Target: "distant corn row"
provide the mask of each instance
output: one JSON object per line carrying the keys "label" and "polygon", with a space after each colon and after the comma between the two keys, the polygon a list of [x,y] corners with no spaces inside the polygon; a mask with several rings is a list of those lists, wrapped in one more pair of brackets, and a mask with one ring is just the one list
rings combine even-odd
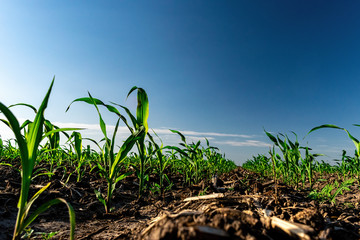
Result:
{"label": "distant corn row", "polygon": [[[244,168],[248,169],[274,179],[276,183],[282,182],[298,189],[310,190],[309,198],[322,201],[329,201],[332,203],[336,203],[336,196],[346,191],[350,190],[350,186],[355,182],[359,183],[360,167],[359,141],[354,137],[345,129],[332,125],[326,124],[311,129],[309,133],[322,128],[332,128],[344,130],[355,144],[356,148],[355,153],[353,157],[347,155],[343,149],[342,158],[336,161],[336,165],[331,165],[323,161],[317,161],[316,158],[324,154],[313,154],[309,152],[313,149],[299,145],[297,135],[293,132],[296,141],[291,141],[287,135],[281,134],[275,136],[266,131],[265,132],[274,145],[269,151],[269,155],[258,155],[246,161],[243,165]],[[314,188],[314,184],[325,181],[330,176],[336,176],[336,180],[319,189]],[[279,154],[275,151],[280,149]]]}
{"label": "distant corn row", "polygon": [[[104,138],[99,141],[81,136],[81,129],[75,128],[59,128],[43,117],[54,82],[54,79],[39,109],[24,103],[15,104],[8,107],[0,102],[0,112],[5,118],[0,120],[13,131],[16,139],[8,140],[0,140],[0,165],[7,165],[20,168],[22,181],[18,207],[18,213],[14,231],[13,239],[20,239],[22,234],[37,217],[41,213],[45,211],[54,204],[63,203],[68,207],[71,227],[70,238],[74,240],[75,214],[71,204],[62,198],[57,198],[43,204],[29,215],[29,211],[34,201],[50,186],[52,177],[57,170],[62,169],[63,174],[62,178],[65,183],[73,179],[80,181],[87,174],[95,174],[107,182],[106,192],[95,191],[97,198],[104,206],[106,214],[112,210],[111,200],[117,184],[129,175],[134,174],[138,177],[139,183],[138,199],[143,198],[145,191],[163,197],[166,191],[171,190],[172,186],[171,176],[180,174],[183,178],[183,185],[197,184],[204,179],[209,179],[214,175],[230,171],[237,166],[231,161],[226,159],[224,155],[220,154],[217,148],[211,146],[206,138],[206,147],[202,146],[200,141],[189,143],[181,132],[174,130],[172,132],[179,135],[181,139],[179,146],[165,146],[155,132],[150,133],[147,121],[149,114],[149,102],[145,89],[134,87],[129,91],[128,96],[136,90],[138,103],[135,116],[127,107],[114,103],[107,104],[100,100],[95,98],[89,93],[87,97],[75,99],[69,106],[67,112],[73,103],[80,102],[93,105],[98,114],[100,127]],[[31,108],[36,114],[34,121],[27,120],[21,125],[10,109],[17,106],[23,106]],[[49,183],[29,199],[29,190],[32,179],[45,174],[49,179]],[[117,116],[114,132],[110,137],[107,132],[107,126],[101,114],[102,109],[109,111]],[[129,136],[125,139],[121,139],[122,145],[118,147],[115,143],[119,124],[125,124],[129,130]],[[65,146],[60,145],[60,136],[65,136],[66,142]],[[85,148],[84,142],[93,143],[98,149],[91,149],[88,143]],[[121,113],[125,112],[130,121]],[[153,135],[158,138],[155,142]]]}

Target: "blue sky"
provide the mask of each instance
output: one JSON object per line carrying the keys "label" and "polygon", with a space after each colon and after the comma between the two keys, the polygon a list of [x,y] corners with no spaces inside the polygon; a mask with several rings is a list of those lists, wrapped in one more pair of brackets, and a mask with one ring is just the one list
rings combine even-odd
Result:
{"label": "blue sky", "polygon": [[[87,90],[96,98],[126,105],[135,111],[136,105],[135,94],[126,100],[126,95],[132,86],[142,87],[147,91],[150,103],[149,126],[158,132],[165,144],[177,144],[180,140],[177,135],[169,133],[167,129],[175,129],[183,132],[193,141],[206,137],[228,157],[239,164],[257,154],[267,154],[270,142],[264,133],[263,128],[275,134],[279,132],[291,135],[290,131],[296,132],[302,145],[311,147],[314,153],[328,154],[323,160],[330,160],[339,156],[344,148],[352,154],[355,148],[344,132],[331,129],[317,131],[303,139],[311,128],[326,123],[335,124],[349,129],[355,136],[359,136],[360,130],[351,124],[360,123],[360,112],[358,106],[358,95],[360,88],[360,20],[358,16],[359,2],[355,1],[204,1],[143,1],[2,1],[0,12],[0,101],[7,105],[24,102],[39,106],[54,75],[56,79],[46,117],[62,126],[88,126],[83,135],[100,139],[97,114],[92,106],[79,103],[74,104],[66,114],[64,109],[76,98],[87,96]],[[30,110],[20,107],[12,109],[21,120],[34,117]],[[117,121],[114,116],[103,111],[107,124],[112,125]],[[0,134],[4,137],[9,136],[5,125],[0,125]]]}

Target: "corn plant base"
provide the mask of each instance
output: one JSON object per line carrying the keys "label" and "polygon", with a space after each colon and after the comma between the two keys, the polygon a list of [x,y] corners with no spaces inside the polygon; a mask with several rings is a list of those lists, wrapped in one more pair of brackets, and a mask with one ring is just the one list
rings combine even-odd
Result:
{"label": "corn plant base", "polygon": [[[106,184],[98,180],[96,174],[87,174],[77,183],[76,177],[72,178],[65,184],[61,178],[61,171],[53,177],[53,183],[48,190],[41,194],[37,201],[42,202],[46,199],[51,199],[61,196],[71,203],[75,209],[77,218],[76,239],[161,239],[171,236],[176,236],[214,239],[239,239],[251,236],[260,239],[286,239],[297,232],[306,239],[321,238],[327,239],[344,234],[352,239],[357,239],[358,233],[356,229],[360,227],[360,219],[356,213],[359,208],[358,203],[359,190],[355,187],[344,195],[339,195],[336,203],[311,201],[307,198],[308,190],[295,190],[281,182],[278,187],[279,195],[278,199],[279,203],[275,205],[274,196],[274,182],[242,168],[238,168],[231,172],[218,176],[224,183],[225,193],[213,194],[212,184],[210,180],[204,181],[203,186],[183,187],[179,176],[173,176],[174,186],[172,191],[164,193],[166,199],[162,200],[148,192],[144,201],[137,201],[138,187],[135,183],[139,180],[135,174],[129,176],[122,181],[114,195],[114,210],[108,214],[104,213],[102,204],[96,199],[93,189],[106,190]],[[9,166],[0,166],[0,229],[0,239],[11,239],[13,224],[16,219],[16,195],[19,190],[20,175],[17,170]],[[68,239],[69,235],[68,213],[65,206],[56,204],[30,225],[33,237],[47,236],[51,233],[56,233],[52,239]],[[30,192],[36,192],[38,186],[44,186],[47,182],[47,178],[35,178]],[[327,182],[316,182],[315,187],[322,188]],[[191,196],[192,201],[183,201]],[[329,174],[327,181],[333,181]],[[341,224],[342,228],[334,227]]]}

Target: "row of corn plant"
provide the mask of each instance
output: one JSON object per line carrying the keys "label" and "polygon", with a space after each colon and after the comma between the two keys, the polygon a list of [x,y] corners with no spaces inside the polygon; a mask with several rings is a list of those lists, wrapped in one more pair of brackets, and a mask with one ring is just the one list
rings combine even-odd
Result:
{"label": "row of corn plant", "polygon": [[[234,169],[236,165],[219,153],[217,148],[211,146],[206,138],[207,147],[202,147],[200,141],[188,144],[184,135],[177,131],[171,130],[179,135],[183,141],[180,145],[184,148],[169,146],[164,147],[160,138],[154,133],[160,140],[160,145],[148,131],[149,102],[145,89],[134,87],[129,91],[128,96],[136,90],[138,103],[135,116],[127,107],[114,103],[106,104],[100,100],[92,97],[89,92],[88,97],[75,99],[68,107],[66,112],[74,102],[82,102],[92,105],[98,113],[99,123],[103,138],[98,142],[92,139],[84,138],[76,128],[60,128],[54,125],[43,116],[47,106],[54,81],[54,79],[39,109],[28,104],[20,103],[7,107],[0,102],[0,111],[6,118],[0,120],[12,130],[15,136],[13,140],[3,141],[0,137],[0,152],[1,164],[18,163],[11,159],[19,159],[21,166],[20,170],[22,181],[18,206],[18,213],[15,225],[13,239],[19,239],[21,235],[32,222],[43,212],[55,204],[65,203],[68,208],[70,220],[70,238],[74,239],[75,215],[72,205],[62,198],[56,198],[45,203],[34,211],[30,211],[31,206],[50,185],[49,183],[29,198],[29,191],[31,183],[38,176],[47,175],[50,182],[55,172],[59,170],[63,172],[62,181],[69,182],[71,176],[76,175],[76,181],[80,181],[85,174],[89,174],[92,170],[97,171],[100,177],[107,181],[106,195],[100,191],[95,191],[97,197],[104,206],[106,214],[111,211],[113,194],[119,181],[134,173],[138,176],[139,182],[138,198],[142,199],[146,191],[150,190],[164,197],[165,191],[170,190],[172,185],[171,177],[179,173],[183,174],[185,183],[190,185],[198,182],[205,178],[209,178],[214,174],[219,174]],[[33,121],[27,120],[21,125],[10,109],[16,106],[23,106],[31,108],[36,115]],[[113,134],[109,136],[106,124],[100,111],[102,107],[118,116]],[[117,132],[121,122],[125,124],[129,130],[129,135],[118,149],[116,144]],[[83,141],[90,141],[99,147],[99,151],[92,150],[89,146],[84,149]],[[60,133],[66,137],[66,146],[60,146]],[[150,182],[149,174],[157,176],[158,182]],[[126,118],[120,111],[125,111],[130,120],[131,126]],[[136,152],[131,152],[136,145]],[[69,135],[67,131],[73,131]]]}
{"label": "row of corn plant", "polygon": [[[344,149],[341,159],[337,160],[335,166],[323,161],[320,162],[315,159],[323,154],[311,154],[309,147],[301,147],[297,139],[297,135],[294,133],[296,140],[292,142],[287,135],[281,134],[274,136],[270,133],[265,131],[266,134],[273,143],[273,148],[269,150],[270,157],[263,155],[259,155],[250,160],[246,161],[243,165],[244,168],[257,172],[269,177],[273,177],[276,183],[278,178],[287,183],[298,188],[301,181],[303,187],[307,186],[312,190],[309,195],[309,198],[323,201],[327,200],[334,204],[336,196],[344,192],[349,190],[356,178],[359,179],[360,166],[359,163],[359,150],[360,142],[345,129],[334,125],[325,124],[311,129],[308,134],[320,129],[327,128],[339,129],[345,131],[356,147],[354,157],[348,156]],[[316,181],[325,181],[321,178],[330,175],[336,175],[338,180],[331,184],[330,183],[320,189],[312,189]],[[276,145],[282,154],[282,157],[274,150]]]}
{"label": "row of corn plant", "polygon": [[182,133],[176,130],[169,130],[180,136],[181,140],[182,141],[178,144],[182,147],[172,146],[167,146],[163,148],[165,149],[174,150],[178,155],[178,157],[173,157],[178,160],[174,162],[173,166],[183,175],[185,184],[191,185],[199,183],[203,179],[210,179],[214,175],[219,174],[233,170],[236,166],[232,161],[228,160],[222,155],[217,151],[218,149],[209,145],[209,142],[206,138],[207,147],[205,148],[201,146],[201,141],[187,143],[186,138]]}
{"label": "row of corn plant", "polygon": [[[263,155],[259,155],[251,160],[249,160],[242,166],[254,171],[262,173],[267,176],[279,177],[282,181],[286,182],[295,187],[298,188],[301,182],[303,187],[308,182],[311,189],[314,182],[314,171],[316,164],[315,158],[323,154],[310,154],[311,149],[307,147],[302,147],[298,141],[297,135],[294,132],[295,137],[295,141],[291,141],[287,135],[281,134],[275,136],[265,130],[266,134],[273,143],[281,152],[282,156],[275,152],[275,148],[270,149],[270,158]],[[302,151],[306,153],[302,155]]]}

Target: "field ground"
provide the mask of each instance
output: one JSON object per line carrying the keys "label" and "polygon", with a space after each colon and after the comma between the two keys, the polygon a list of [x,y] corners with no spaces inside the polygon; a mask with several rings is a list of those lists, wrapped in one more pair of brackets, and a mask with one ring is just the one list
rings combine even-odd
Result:
{"label": "field ground", "polygon": [[[207,181],[191,187],[181,187],[181,178],[171,177],[174,183],[173,190],[166,193],[163,200],[149,193],[142,201],[137,201],[138,186],[136,177],[132,175],[121,181],[116,190],[113,201],[115,208],[110,214],[104,214],[104,207],[97,199],[94,193],[95,188],[103,190],[106,183],[91,175],[85,177],[79,182],[71,180],[66,184],[60,180],[61,172],[52,177],[52,184],[48,190],[42,194],[36,202],[34,208],[46,200],[56,197],[63,197],[72,204],[76,213],[76,239],[233,239],[360,239],[359,196],[359,185],[355,182],[350,188],[351,190],[337,196],[335,205],[328,202],[318,202],[308,198],[309,190],[296,190],[280,183],[275,196],[275,185],[273,181],[239,167],[231,172],[220,176],[216,182],[216,187],[212,182]],[[0,230],[0,239],[11,239],[17,211],[16,205],[18,200],[21,182],[20,173],[10,166],[0,166]],[[55,205],[42,215],[31,225],[32,233],[31,238],[43,239],[41,233],[59,232],[51,239],[68,239],[69,230],[68,213],[65,205]],[[30,196],[49,181],[47,175],[33,179]],[[333,181],[334,176],[328,175],[325,182],[317,182],[314,187],[320,189],[327,183]]]}

